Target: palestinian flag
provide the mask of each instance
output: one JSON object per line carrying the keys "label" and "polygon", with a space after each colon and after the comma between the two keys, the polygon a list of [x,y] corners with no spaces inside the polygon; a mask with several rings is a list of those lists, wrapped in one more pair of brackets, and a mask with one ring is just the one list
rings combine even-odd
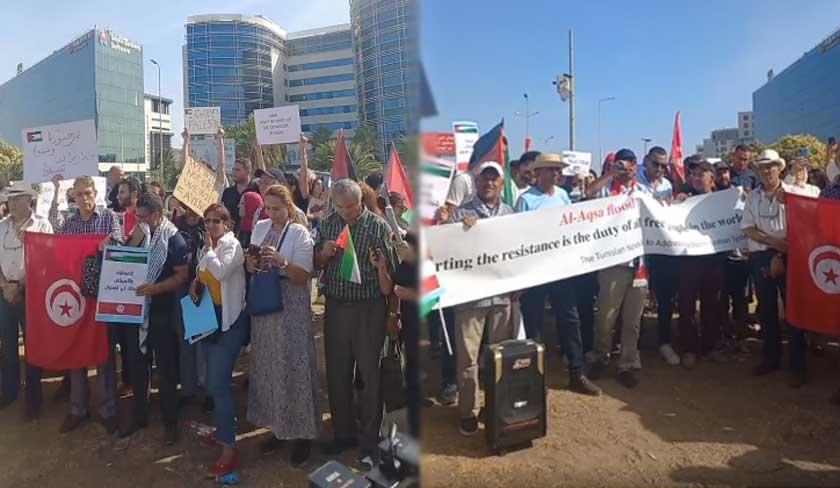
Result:
{"label": "palestinian flag", "polygon": [[358,284],[361,284],[360,271],[356,252],[350,231],[349,226],[345,225],[336,242],[338,246],[343,250],[339,266],[339,277],[343,280]]}
{"label": "palestinian flag", "polygon": [[437,308],[444,291],[440,285],[435,270],[435,265],[429,258],[423,261],[421,270],[422,274],[421,291],[422,295],[420,305],[420,316],[423,317],[433,310]]}
{"label": "palestinian flag", "polygon": [[356,181],[358,180],[353,162],[350,156],[346,143],[343,129],[340,129],[334,152],[333,165],[331,172],[331,181],[334,182],[346,178]]}
{"label": "palestinian flag", "polygon": [[504,169],[504,180],[502,196],[502,201],[507,204],[512,206],[515,204],[514,199],[513,182],[511,177],[508,145],[504,133],[504,119],[502,121],[485,134],[478,139],[473,147],[473,153],[469,163],[468,169],[471,171],[478,167],[481,163],[488,161],[493,161],[499,163]]}
{"label": "palestinian flag", "polygon": [[37,142],[41,142],[43,141],[42,132],[40,131],[35,131],[31,132],[27,132],[26,135],[28,144],[29,143]]}

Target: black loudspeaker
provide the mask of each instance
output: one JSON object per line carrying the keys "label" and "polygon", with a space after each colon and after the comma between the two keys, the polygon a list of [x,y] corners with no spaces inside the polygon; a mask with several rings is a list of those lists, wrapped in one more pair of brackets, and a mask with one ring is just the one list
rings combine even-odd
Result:
{"label": "black loudspeaker", "polygon": [[331,460],[309,475],[309,488],[371,488],[371,483],[361,475],[357,474],[347,467],[333,460]]}
{"label": "black loudspeaker", "polygon": [[485,351],[486,370],[485,381],[485,424],[488,444],[491,450],[498,453],[514,447],[522,446],[531,441],[545,436],[547,427],[546,411],[545,360],[545,349],[543,344],[528,340],[509,340],[498,344],[488,345]]}

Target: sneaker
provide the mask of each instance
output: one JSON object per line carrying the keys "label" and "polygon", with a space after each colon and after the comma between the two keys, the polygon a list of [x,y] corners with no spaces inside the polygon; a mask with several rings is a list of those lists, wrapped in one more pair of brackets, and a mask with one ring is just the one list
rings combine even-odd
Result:
{"label": "sneaker", "polygon": [[670,344],[664,344],[659,347],[659,351],[666,363],[672,366],[676,366],[680,364],[680,359]]}
{"label": "sneaker", "polygon": [[83,423],[89,419],[89,415],[81,416],[74,415],[69,413],[65,418],[60,428],[59,432],[63,434],[70,432],[76,429]]}
{"label": "sneaker", "polygon": [[602,392],[600,388],[589,380],[586,376],[580,375],[571,378],[569,386],[569,390],[580,394],[591,396],[600,396],[601,392]]}
{"label": "sneaker", "polygon": [[454,406],[457,402],[458,394],[458,390],[457,385],[451,384],[445,386],[442,390],[438,398],[439,403],[444,406]]}
{"label": "sneaker", "polygon": [[774,372],[780,368],[779,364],[775,364],[763,362],[757,366],[753,371],[753,376],[763,376]]}
{"label": "sneaker", "polygon": [[469,417],[460,419],[459,424],[459,430],[462,435],[466,436],[470,436],[475,435],[478,431],[478,421],[476,417]]}
{"label": "sneaker", "polygon": [[638,384],[638,380],[636,374],[631,370],[625,370],[618,373],[617,377],[617,381],[624,386],[631,389],[636,387]]}
{"label": "sneaker", "polygon": [[277,438],[276,436],[272,434],[269,439],[265,440],[260,446],[260,452],[264,455],[269,455],[276,451],[280,449],[285,445],[285,441]]}
{"label": "sneaker", "polygon": [[598,360],[591,364],[587,375],[591,380],[595,381],[599,380],[608,367],[608,363]]}
{"label": "sneaker", "polygon": [[356,438],[349,438],[345,439],[336,439],[328,444],[322,445],[321,451],[328,456],[337,456],[343,452],[358,446],[358,442]]}
{"label": "sneaker", "polygon": [[290,457],[290,464],[293,466],[298,467],[304,464],[308,459],[311,453],[311,441],[307,439],[298,439],[293,442]]}
{"label": "sneaker", "polygon": [[693,369],[696,365],[697,359],[696,355],[692,353],[685,353],[682,357],[681,363],[683,367],[689,370]]}

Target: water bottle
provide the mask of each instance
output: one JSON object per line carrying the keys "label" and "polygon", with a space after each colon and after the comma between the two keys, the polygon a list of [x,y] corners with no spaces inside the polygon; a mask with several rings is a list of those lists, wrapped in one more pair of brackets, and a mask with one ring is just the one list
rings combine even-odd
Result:
{"label": "water bottle", "polygon": [[216,428],[193,420],[187,423],[188,429],[193,432],[200,438],[204,438],[208,437],[214,433]]}
{"label": "water bottle", "polygon": [[240,480],[240,473],[237,469],[237,471],[232,471],[223,475],[217,476],[215,479],[216,482],[223,485],[235,485],[239,484]]}

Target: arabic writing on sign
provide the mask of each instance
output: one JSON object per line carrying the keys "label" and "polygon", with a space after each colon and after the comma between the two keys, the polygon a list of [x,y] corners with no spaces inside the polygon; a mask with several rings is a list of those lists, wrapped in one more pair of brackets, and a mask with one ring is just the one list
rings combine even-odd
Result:
{"label": "arabic writing on sign", "polygon": [[98,171],[98,149],[94,120],[86,120],[61,124],[24,129],[22,135],[24,158],[24,180],[31,183],[39,183],[48,181],[58,174],[66,178],[97,175]]}

